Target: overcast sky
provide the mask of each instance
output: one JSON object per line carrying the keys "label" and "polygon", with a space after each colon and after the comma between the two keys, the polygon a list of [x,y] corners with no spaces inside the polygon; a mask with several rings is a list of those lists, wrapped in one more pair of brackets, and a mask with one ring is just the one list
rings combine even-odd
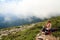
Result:
{"label": "overcast sky", "polygon": [[5,14],[3,15],[11,14],[16,15],[18,17],[23,17],[21,16],[25,17],[30,16],[35,16],[40,18],[49,17],[53,16],[60,15],[60,0],[0,0],[0,14]]}

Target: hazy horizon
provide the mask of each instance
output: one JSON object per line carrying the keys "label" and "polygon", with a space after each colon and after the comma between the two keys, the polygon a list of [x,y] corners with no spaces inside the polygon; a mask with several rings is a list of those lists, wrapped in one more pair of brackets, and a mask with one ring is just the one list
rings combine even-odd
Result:
{"label": "hazy horizon", "polygon": [[13,16],[17,16],[19,18],[24,18],[32,16],[35,16],[41,18],[50,18],[48,17],[60,15],[60,0],[0,0],[0,14],[4,15],[6,19],[9,19],[10,21],[12,15]]}

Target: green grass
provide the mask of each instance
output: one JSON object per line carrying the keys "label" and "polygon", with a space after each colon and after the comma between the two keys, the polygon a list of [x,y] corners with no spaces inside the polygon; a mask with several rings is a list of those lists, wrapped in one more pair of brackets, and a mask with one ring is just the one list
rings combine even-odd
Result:
{"label": "green grass", "polygon": [[35,40],[36,35],[38,34],[40,29],[41,29],[41,26],[35,25],[35,26],[29,29],[23,30],[25,31],[20,31],[15,34],[9,34],[8,36],[4,36],[2,37],[3,39],[1,40]]}
{"label": "green grass", "polygon": [[[7,36],[3,36],[1,40],[35,40],[36,35],[39,33],[42,28],[42,27],[46,22],[45,20],[44,22],[40,22],[38,23],[33,27],[29,29],[23,30],[25,31],[20,31],[15,34],[12,34],[12,33]],[[55,17],[57,18],[50,18],[50,19],[52,22],[52,28],[60,28],[60,17]],[[60,29],[57,31],[52,33],[53,36],[58,37],[59,36],[60,38]]]}

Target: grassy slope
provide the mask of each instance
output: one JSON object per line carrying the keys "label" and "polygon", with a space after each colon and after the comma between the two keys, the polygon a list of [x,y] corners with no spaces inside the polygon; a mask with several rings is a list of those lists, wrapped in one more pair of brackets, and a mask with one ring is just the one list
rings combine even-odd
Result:
{"label": "grassy slope", "polygon": [[40,24],[36,24],[35,26],[29,29],[23,30],[25,31],[20,31],[15,34],[12,34],[12,33],[7,36],[3,36],[2,38],[4,39],[1,40],[35,40],[35,35],[36,37],[37,33],[39,33],[40,28],[41,30]]}
{"label": "grassy slope", "polygon": [[[15,34],[12,34],[12,33],[7,36],[3,36],[2,38],[4,39],[1,40],[35,40],[35,37],[39,32],[42,27],[46,21],[45,22],[41,22],[36,24],[33,28],[27,29],[23,31],[20,31]],[[59,23],[60,25],[60,17],[58,17],[54,18],[56,17],[49,19],[52,21],[53,27],[59,28],[60,27]],[[54,36],[58,36],[59,35],[60,37],[60,33],[59,30],[60,32],[60,28],[58,31],[53,33]],[[57,24],[57,25],[56,26],[56,24]]]}
{"label": "grassy slope", "polygon": [[59,36],[60,38],[60,16],[57,17],[54,17],[50,19],[52,22],[52,27],[54,28],[58,28],[58,30],[52,34],[57,37]]}

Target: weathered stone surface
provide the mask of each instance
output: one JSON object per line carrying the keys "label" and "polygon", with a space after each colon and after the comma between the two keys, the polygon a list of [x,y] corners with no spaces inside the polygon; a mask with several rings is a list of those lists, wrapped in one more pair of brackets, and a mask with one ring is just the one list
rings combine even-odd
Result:
{"label": "weathered stone surface", "polygon": [[39,34],[41,33],[37,34],[36,39],[37,40],[59,40],[59,38],[57,38],[51,35],[49,35]]}

